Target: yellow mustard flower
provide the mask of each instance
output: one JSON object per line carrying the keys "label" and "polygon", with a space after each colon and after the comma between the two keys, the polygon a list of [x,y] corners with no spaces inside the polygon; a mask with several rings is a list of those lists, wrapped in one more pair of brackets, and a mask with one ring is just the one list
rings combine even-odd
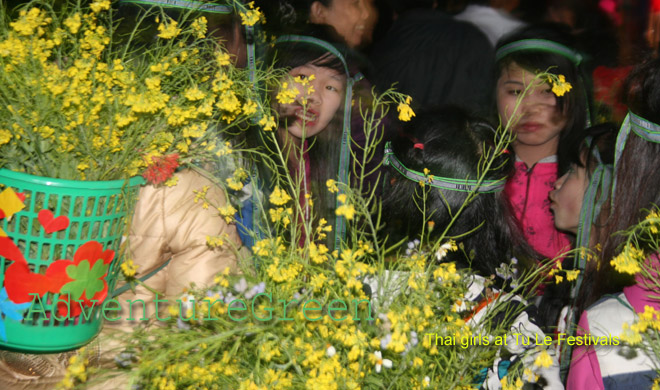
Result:
{"label": "yellow mustard flower", "polygon": [[404,102],[400,102],[397,107],[397,110],[399,114],[399,120],[404,121],[410,121],[412,117],[416,116],[414,112],[410,106],[408,105],[411,103],[412,99],[409,95]]}
{"label": "yellow mustard flower", "polygon": [[10,142],[10,141],[13,137],[12,133],[8,130],[2,129],[0,129],[0,145],[6,144]]}
{"label": "yellow mustard flower", "polygon": [[138,266],[134,264],[133,260],[132,259],[128,259],[121,263],[121,268],[123,275],[127,278],[133,278],[137,272]]}
{"label": "yellow mustard flower", "polygon": [[94,13],[98,13],[104,10],[109,10],[110,8],[110,0],[96,0],[90,4],[90,8]]}
{"label": "yellow mustard flower", "polygon": [[552,82],[552,91],[556,96],[560,97],[571,90],[573,86],[568,82],[567,82],[564,75],[559,75],[555,78],[554,76],[551,80]]}
{"label": "yellow mustard flower", "polygon": [[550,356],[546,350],[543,350],[536,358],[534,362],[534,365],[538,367],[542,367],[546,368],[551,366],[553,365],[553,361],[551,356]]}
{"label": "yellow mustard flower", "polygon": [[265,116],[265,115],[259,120],[258,124],[263,127],[265,131],[270,131],[275,128],[276,124],[275,119],[273,116]]}
{"label": "yellow mustard flower", "polygon": [[635,274],[641,272],[641,268],[639,264],[639,261],[643,260],[645,256],[643,251],[637,248],[630,244],[627,244],[624,248],[622,252],[613,259],[610,263],[614,267],[617,272],[632,274]]}
{"label": "yellow mustard flower", "polygon": [[207,21],[206,17],[202,16],[200,17],[195,19],[191,25],[191,28],[197,38],[204,38],[206,34],[207,30],[207,25],[208,21]]}
{"label": "yellow mustard flower", "polygon": [[63,23],[67,29],[68,29],[71,34],[77,34],[80,28],[81,24],[81,17],[79,13],[75,13],[75,14],[65,19]]}
{"label": "yellow mustard flower", "polygon": [[164,39],[171,39],[176,37],[182,31],[176,26],[178,25],[177,21],[173,20],[169,20],[169,23],[166,24],[162,23],[159,24],[158,29],[159,32],[158,37]]}
{"label": "yellow mustard flower", "polygon": [[332,179],[328,179],[326,182],[326,186],[327,186],[329,192],[334,193],[338,192],[339,190],[336,181]]}
{"label": "yellow mustard flower", "polygon": [[270,196],[269,199],[272,204],[279,206],[281,206],[285,204],[291,200],[291,198],[287,192],[283,190],[278,186],[273,190],[273,191]]}

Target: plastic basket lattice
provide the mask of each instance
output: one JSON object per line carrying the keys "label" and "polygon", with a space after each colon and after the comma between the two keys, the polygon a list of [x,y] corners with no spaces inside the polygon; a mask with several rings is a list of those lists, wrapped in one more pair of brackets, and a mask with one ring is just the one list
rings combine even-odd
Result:
{"label": "plastic basket lattice", "polygon": [[104,299],[111,295],[116,279],[121,240],[140,185],[144,180],[140,177],[124,180],[91,182],[51,179],[0,169],[0,268],[0,347],[29,352],[50,352],[70,350],[84,345],[100,331],[102,323],[101,307]]}

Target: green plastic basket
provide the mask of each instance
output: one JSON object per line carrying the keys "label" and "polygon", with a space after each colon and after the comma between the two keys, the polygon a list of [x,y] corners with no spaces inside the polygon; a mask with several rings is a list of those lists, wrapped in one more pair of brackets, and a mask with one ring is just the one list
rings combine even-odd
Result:
{"label": "green plastic basket", "polygon": [[[96,241],[102,245],[104,250],[111,249],[116,252],[107,273],[108,297],[112,296],[117,275],[122,237],[126,231],[127,217],[131,215],[139,186],[145,182],[141,176],[126,180],[104,181],[84,181],[62,180],[37,176],[0,169],[0,191],[8,187],[27,196],[24,202],[25,208],[10,219],[6,218],[0,221],[0,225],[25,257],[31,272],[43,274],[52,262],[63,259],[71,259],[78,248],[89,241]],[[28,317],[29,310],[25,311],[22,320],[18,321],[2,315],[7,340],[0,339],[0,348],[36,353],[57,352],[74,349],[86,344],[99,333],[102,325],[101,303],[96,304],[87,320],[83,316],[57,321],[52,315],[60,294],[47,293],[40,299],[47,316],[34,312]],[[66,229],[47,234],[38,219],[38,212],[47,208],[56,216],[68,216],[69,223]],[[14,262],[0,256],[0,286],[5,286],[5,270]]]}

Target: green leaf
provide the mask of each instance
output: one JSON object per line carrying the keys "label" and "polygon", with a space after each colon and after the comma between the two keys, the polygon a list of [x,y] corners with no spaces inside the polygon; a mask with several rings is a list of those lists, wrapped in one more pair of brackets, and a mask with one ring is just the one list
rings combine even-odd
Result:
{"label": "green leaf", "polygon": [[109,266],[99,259],[94,264],[90,269],[90,262],[86,259],[81,261],[78,265],[71,265],[66,268],[66,275],[75,280],[64,285],[61,290],[62,293],[68,292],[72,300],[80,299],[84,292],[87,299],[91,299],[96,293],[103,290],[104,286],[104,281],[100,279],[103,278],[107,272]]}

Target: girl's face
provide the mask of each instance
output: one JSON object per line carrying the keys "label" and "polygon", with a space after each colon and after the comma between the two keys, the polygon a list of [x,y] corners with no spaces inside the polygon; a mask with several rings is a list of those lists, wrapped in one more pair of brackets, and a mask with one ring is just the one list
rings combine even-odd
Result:
{"label": "girl's face", "polygon": [[587,169],[576,164],[572,164],[568,172],[561,177],[555,182],[554,189],[550,192],[549,197],[551,201],[551,209],[554,213],[554,221],[557,229],[575,233],[577,233],[581,209],[585,192],[588,185],[588,180]]}
{"label": "girl's face", "polygon": [[309,63],[292,69],[289,74],[292,78],[288,81],[296,86],[298,93],[293,103],[287,104],[280,104],[277,109],[280,117],[286,120],[287,130],[289,134],[299,139],[312,137],[318,134],[326,128],[338,110],[343,100],[346,83],[346,76],[330,68],[314,65]]}
{"label": "girl's face", "polygon": [[319,1],[314,2],[311,7],[310,22],[318,24],[324,24],[332,26],[345,41],[348,46],[354,48],[358,46],[362,43],[367,17],[369,16],[367,8],[363,0],[332,0],[327,7]]}
{"label": "girl's face", "polygon": [[[498,111],[504,126],[513,121],[511,129],[517,136],[512,146],[541,147],[556,151],[559,141],[560,134],[567,123],[567,116],[561,113],[557,104],[557,99],[548,83],[537,80],[534,74],[520,67],[516,63],[512,63],[503,70],[497,82],[496,92]],[[518,97],[525,91],[528,86],[530,86],[521,102],[517,112],[516,107]]]}

